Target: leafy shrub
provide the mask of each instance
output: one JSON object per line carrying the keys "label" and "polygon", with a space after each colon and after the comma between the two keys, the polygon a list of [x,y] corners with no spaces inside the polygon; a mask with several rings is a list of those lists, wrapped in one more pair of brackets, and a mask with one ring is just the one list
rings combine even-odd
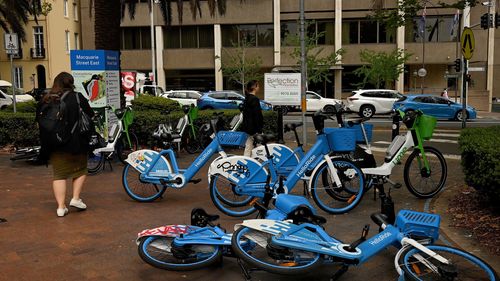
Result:
{"label": "leafy shrub", "polygon": [[485,195],[494,202],[496,200],[500,200],[500,150],[498,146],[500,143],[500,126],[495,126],[486,128],[469,128],[462,130],[459,139],[459,143],[462,159],[461,163],[464,171],[466,183]]}
{"label": "leafy shrub", "polygon": [[[17,102],[16,105],[16,111],[19,112],[25,112],[34,113],[36,112],[37,102],[35,101],[29,101],[25,102]],[[12,104],[8,106],[5,109],[6,112],[13,112],[13,106]]]}
{"label": "leafy shrub", "polygon": [[35,114],[31,113],[23,113],[19,112],[15,114],[11,112],[2,111],[0,114],[0,145],[11,144],[17,146],[31,146],[39,144],[39,131],[35,121]]}
{"label": "leafy shrub", "polygon": [[163,113],[167,111],[170,112],[180,111],[182,106],[176,101],[164,98],[147,95],[140,95],[133,100],[132,101],[132,108],[136,111],[146,111],[150,110],[162,112]]}

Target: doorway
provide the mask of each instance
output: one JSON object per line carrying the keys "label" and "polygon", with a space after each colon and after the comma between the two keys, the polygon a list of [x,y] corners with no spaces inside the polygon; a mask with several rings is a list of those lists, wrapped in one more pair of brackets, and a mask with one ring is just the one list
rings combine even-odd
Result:
{"label": "doorway", "polygon": [[45,67],[42,65],[38,65],[37,67],[36,65],[37,77],[37,82],[38,88],[43,89],[47,88],[46,87],[46,76]]}

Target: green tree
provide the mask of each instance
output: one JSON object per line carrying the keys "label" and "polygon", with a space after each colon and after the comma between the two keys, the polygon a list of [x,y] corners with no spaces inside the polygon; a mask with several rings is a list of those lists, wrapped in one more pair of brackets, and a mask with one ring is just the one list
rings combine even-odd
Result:
{"label": "green tree", "polygon": [[403,49],[397,49],[389,53],[383,52],[377,52],[369,50],[364,50],[360,51],[360,58],[362,62],[367,63],[354,71],[357,76],[363,77],[363,81],[357,85],[363,88],[367,82],[372,84],[377,88],[383,86],[386,88],[392,88],[394,83],[399,77],[400,74],[404,72],[404,64],[412,54],[405,53]]}
{"label": "green tree", "polygon": [[254,46],[253,42],[245,40],[241,40],[240,44],[232,43],[233,48],[231,50],[223,49],[225,55],[222,61],[221,71],[228,79],[228,80],[236,83],[241,86],[243,94],[247,82],[251,80],[262,80],[262,75],[261,71],[262,59],[260,56],[249,56],[248,51],[249,47]]}
{"label": "green tree", "polygon": [[[335,52],[330,53],[326,53],[323,47],[318,47],[317,42],[325,36],[325,32],[313,33],[306,32],[304,37],[306,47],[305,54],[306,54],[307,78],[307,83],[316,83],[325,81],[329,82],[330,67],[336,64],[339,60],[341,55],[345,53],[344,49],[340,49]],[[300,36],[296,34],[289,33],[285,39],[285,45],[296,46],[289,55],[296,60],[296,66],[295,71],[300,72],[301,59]],[[313,24],[313,22],[306,22],[306,31],[309,25]]]}
{"label": "green tree", "polygon": [[[133,19],[135,15],[137,0],[90,0],[90,12],[94,11],[95,17],[94,21],[95,45],[96,49],[113,50],[120,51],[120,22],[124,17],[127,11],[130,18]],[[166,25],[170,25],[172,18],[172,5],[174,1],[177,5],[179,22],[182,22],[184,0],[159,0],[159,7]],[[211,16],[214,16],[217,11],[220,15],[224,15],[226,11],[226,0],[208,0],[208,4]],[[191,13],[194,18],[202,16],[201,8],[200,4],[201,0],[190,0],[189,2]],[[15,3],[18,0],[8,0]]]}
{"label": "green tree", "polygon": [[26,37],[25,29],[25,25],[28,21],[30,15],[34,15],[36,21],[36,15],[40,7],[36,7],[36,1],[24,0],[0,0],[0,27],[7,33],[17,33],[19,39],[25,41]]}

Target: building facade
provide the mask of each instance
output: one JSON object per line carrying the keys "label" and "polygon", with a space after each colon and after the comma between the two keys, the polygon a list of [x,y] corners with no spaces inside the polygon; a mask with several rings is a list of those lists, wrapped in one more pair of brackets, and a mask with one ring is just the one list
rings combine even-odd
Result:
{"label": "building facade", "polygon": [[[153,22],[149,12],[147,0],[142,0],[137,5],[135,19],[124,18],[121,25],[121,69],[150,73],[154,59],[157,84],[167,89],[219,90],[234,87],[222,73],[221,67],[238,44],[244,41],[252,44],[246,51],[249,56],[259,56],[262,60],[262,71],[292,71],[298,65],[291,55],[295,47],[290,45],[288,38],[298,32],[299,0],[227,0],[226,16],[210,15],[207,1],[201,1],[202,17],[192,18],[188,4],[184,5],[182,25],[177,18],[177,6],[173,4],[173,20],[171,26],[166,26],[158,7],[153,8]],[[363,64],[359,55],[362,50],[390,52],[396,49],[404,49],[410,56],[405,66],[405,72],[392,87],[404,93],[439,93],[447,87],[451,98],[461,94],[457,82],[460,75],[455,71],[454,62],[461,54],[459,33],[463,26],[471,26],[479,22],[481,15],[487,12],[487,7],[479,6],[463,11],[430,4],[412,22],[395,30],[386,27],[385,23],[376,21],[371,16],[374,5],[384,9],[396,9],[396,1],[365,0],[353,1],[331,0],[306,0],[305,7],[308,34],[324,34],[316,43],[324,55],[334,52],[342,48],[345,52],[337,66],[331,66],[329,81],[308,86],[326,97],[345,98],[351,91],[359,88],[361,79],[353,71]],[[494,29],[486,30],[474,28],[476,47],[470,65],[472,71],[467,101],[481,110],[490,110],[492,97],[499,96],[500,82],[493,80],[495,70],[499,71],[500,61],[499,54],[494,54]],[[82,41],[84,49],[93,49],[93,28],[84,28]],[[88,0],[82,0],[82,15],[89,15]],[[83,16],[82,26],[93,26],[91,17]],[[151,21],[156,35],[151,36]],[[421,69],[425,69],[426,75],[421,76]]]}
{"label": "building facade", "polygon": [[[21,48],[19,54],[13,58],[13,66],[15,75],[13,80],[11,75],[10,59],[5,52],[0,52],[0,79],[10,81],[17,87],[28,91],[34,88],[46,88],[52,86],[52,82],[55,76],[62,71],[71,72],[69,51],[75,49],[80,49],[81,44],[80,5],[79,0],[39,0],[40,7],[44,7],[41,14],[37,17],[37,21],[31,19],[25,27],[26,33],[26,41],[19,44]],[[4,31],[0,30],[0,35],[2,39]]]}

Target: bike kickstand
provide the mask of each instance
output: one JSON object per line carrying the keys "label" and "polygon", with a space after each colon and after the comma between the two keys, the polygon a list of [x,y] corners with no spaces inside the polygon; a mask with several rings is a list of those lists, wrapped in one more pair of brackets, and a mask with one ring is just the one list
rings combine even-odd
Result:
{"label": "bike kickstand", "polygon": [[237,262],[240,267],[245,278],[245,281],[250,281],[251,279],[251,274],[250,276],[251,269],[247,269],[245,266],[245,265],[241,259],[237,258]]}
{"label": "bike kickstand", "polygon": [[339,279],[343,274],[347,272],[349,267],[348,266],[344,264],[341,268],[330,277],[330,281],[335,281]]}

